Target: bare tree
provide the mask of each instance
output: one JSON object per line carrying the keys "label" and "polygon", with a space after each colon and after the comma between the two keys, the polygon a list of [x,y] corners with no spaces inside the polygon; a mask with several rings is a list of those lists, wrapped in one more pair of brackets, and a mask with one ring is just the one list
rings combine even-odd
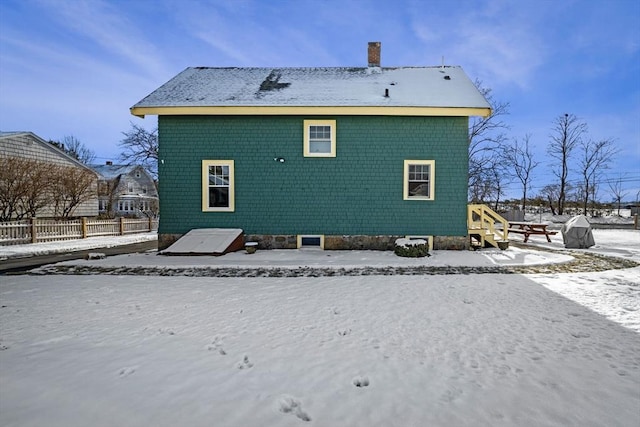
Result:
{"label": "bare tree", "polygon": [[623,178],[624,177],[620,176],[615,180],[608,182],[609,187],[613,196],[613,200],[617,205],[617,215],[620,216],[620,210],[623,199],[627,196],[628,192],[624,190],[622,186]]}
{"label": "bare tree", "polygon": [[492,190],[491,187],[489,177],[485,168],[480,172],[475,175],[473,180],[470,179],[468,194],[469,200],[472,203],[482,203],[487,200],[491,199]]}
{"label": "bare tree", "polygon": [[498,157],[487,157],[481,169],[470,183],[469,190],[469,200],[474,203],[486,203],[493,200],[495,207],[499,204],[501,198],[504,194],[504,189],[508,181],[507,179],[509,175],[505,172],[503,166]]}
{"label": "bare tree", "polygon": [[581,154],[579,164],[582,181],[580,185],[581,189],[581,199],[584,216],[586,215],[590,196],[595,203],[596,186],[599,176],[604,170],[608,169],[613,157],[617,151],[611,139],[605,139],[599,141],[587,140],[580,143]]}
{"label": "bare tree", "polygon": [[502,198],[505,194],[505,187],[508,182],[505,178],[509,175],[503,172],[504,170],[501,164],[500,166],[490,169],[490,182],[492,183],[491,187],[493,192],[493,196],[494,202],[493,208],[495,211],[499,211],[499,205]]}
{"label": "bare tree", "polygon": [[583,135],[587,133],[587,125],[572,114],[564,114],[556,118],[552,130],[551,139],[547,148],[547,153],[557,161],[553,172],[559,180],[559,189],[557,203],[557,212],[560,216],[564,213],[565,203],[567,195],[567,191],[570,163],[571,156],[574,150],[582,140]]}
{"label": "bare tree", "polygon": [[127,132],[122,132],[125,137],[118,145],[123,149],[120,155],[120,159],[128,164],[138,164],[144,166],[155,177],[157,177],[158,157],[158,132],[157,128],[149,132],[144,128],[135,124],[131,123],[132,128]]}
{"label": "bare tree", "polygon": [[95,160],[95,152],[87,147],[75,137],[71,135],[63,137],[61,141],[48,141],[52,144],[59,148],[67,154],[77,160],[84,164],[92,164]]}
{"label": "bare tree", "polygon": [[117,197],[117,191],[116,191],[120,184],[121,179],[121,175],[118,175],[115,179],[111,180],[103,180],[98,183],[98,195],[100,199],[106,200],[106,204],[105,208],[106,212],[106,216],[109,218],[115,218],[115,201]]}
{"label": "bare tree", "polygon": [[509,113],[509,104],[497,101],[492,96],[491,89],[483,87],[481,81],[477,79],[473,83],[491,106],[491,114],[484,118],[471,118],[469,124],[469,200],[476,202],[484,202],[495,193],[489,189],[497,187],[492,181],[497,175],[491,171],[498,151],[507,138],[505,132],[510,128],[501,118]]}
{"label": "bare tree", "polygon": [[559,198],[559,184],[550,184],[543,187],[541,191],[540,198],[547,201],[549,205],[552,215],[556,215],[557,211],[555,205]]}
{"label": "bare tree", "polygon": [[527,198],[527,194],[530,184],[533,170],[538,166],[539,162],[534,161],[534,156],[530,142],[531,134],[524,135],[522,143],[515,138],[513,145],[505,146],[502,155],[507,167],[512,168],[515,176],[522,186],[522,210],[525,211]]}
{"label": "bare tree", "polygon": [[36,217],[40,211],[50,205],[52,201],[51,188],[51,177],[55,175],[55,166],[49,163],[30,160],[29,169],[27,175],[28,185],[22,203],[22,209],[27,217]]}
{"label": "bare tree", "polygon": [[11,157],[2,157],[0,160],[0,221],[8,221],[14,219],[22,219],[25,214],[21,209],[21,203],[28,191],[29,182],[28,173],[29,167],[25,160]]}
{"label": "bare tree", "polygon": [[52,165],[48,163],[34,160],[12,157],[0,158],[0,220],[7,221],[13,219],[19,220],[28,217],[35,217],[40,211],[51,203],[51,177],[56,175],[51,173]]}
{"label": "bare tree", "polygon": [[56,173],[57,179],[53,182],[52,189],[52,194],[55,206],[55,213],[57,217],[66,218],[70,217],[77,206],[89,200],[97,195],[96,180],[96,176],[88,170],[74,167],[56,166]]}

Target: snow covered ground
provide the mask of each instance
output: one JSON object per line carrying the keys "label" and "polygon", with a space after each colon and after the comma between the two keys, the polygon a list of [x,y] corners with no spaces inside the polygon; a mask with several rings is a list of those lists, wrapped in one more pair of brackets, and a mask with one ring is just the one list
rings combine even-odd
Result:
{"label": "snow covered ground", "polygon": [[[0,276],[0,426],[10,426],[442,426],[640,426],[640,267],[594,272],[526,274],[476,274],[370,275],[323,277],[216,277],[104,275],[34,275]],[[321,268],[334,270],[379,268],[527,266],[552,264],[569,265],[576,253],[564,250],[559,233],[550,244],[535,235],[532,243],[502,251],[455,252],[438,251],[430,258],[405,259],[386,252],[259,251],[251,255],[240,252],[220,257],[166,257],[148,253],[60,263],[72,267],[149,267],[198,269],[223,266],[271,269]],[[640,262],[640,230],[593,230],[597,246],[578,253],[595,253]],[[0,248],[0,258],[15,255],[19,248]]]}
{"label": "snow covered ground", "polygon": [[123,236],[111,236],[93,237],[82,239],[63,241],[44,242],[32,244],[3,246],[0,246],[0,261],[10,258],[16,258],[30,256],[60,253],[66,253],[72,251],[89,250],[99,248],[105,248],[137,243],[154,240],[157,240],[157,232],[150,232],[144,233],[131,234]]}

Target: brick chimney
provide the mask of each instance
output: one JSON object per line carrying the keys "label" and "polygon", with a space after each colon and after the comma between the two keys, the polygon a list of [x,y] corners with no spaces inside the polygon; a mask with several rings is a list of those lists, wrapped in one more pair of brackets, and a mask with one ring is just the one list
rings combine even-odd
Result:
{"label": "brick chimney", "polygon": [[380,67],[381,59],[380,61],[381,53],[381,42],[368,42],[368,67]]}

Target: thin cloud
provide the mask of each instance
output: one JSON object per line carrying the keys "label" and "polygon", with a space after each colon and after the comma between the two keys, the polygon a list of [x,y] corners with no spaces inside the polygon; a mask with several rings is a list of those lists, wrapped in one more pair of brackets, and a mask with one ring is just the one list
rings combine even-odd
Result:
{"label": "thin cloud", "polygon": [[[215,50],[210,61],[216,65],[259,66],[273,66],[314,65],[309,63],[323,61],[324,64],[335,62],[334,58],[324,49],[318,39],[311,38],[303,22],[293,22],[289,13],[286,20],[280,20],[278,9],[263,7],[257,16],[247,11],[247,7],[233,9],[211,4],[196,4],[192,9],[180,11],[178,20],[182,29]],[[243,26],[238,26],[236,22],[242,22]]]}
{"label": "thin cloud", "polygon": [[414,36],[423,43],[430,46],[438,46],[448,63],[453,63],[474,71],[474,74],[496,86],[501,85],[515,85],[521,88],[529,88],[536,72],[544,63],[546,58],[546,52],[537,30],[532,25],[531,18],[524,19],[522,13],[512,13],[504,8],[509,6],[501,2],[487,3],[486,9],[477,10],[473,9],[442,10],[427,13],[423,10],[414,9],[412,27]]}
{"label": "thin cloud", "polygon": [[68,1],[43,0],[39,3],[47,9],[52,17],[57,20],[57,24],[70,29],[86,37],[100,46],[105,50],[135,65],[146,72],[150,76],[165,75],[167,68],[162,60],[162,56],[157,48],[151,43],[146,41],[145,33],[143,32],[111,3],[98,0]]}

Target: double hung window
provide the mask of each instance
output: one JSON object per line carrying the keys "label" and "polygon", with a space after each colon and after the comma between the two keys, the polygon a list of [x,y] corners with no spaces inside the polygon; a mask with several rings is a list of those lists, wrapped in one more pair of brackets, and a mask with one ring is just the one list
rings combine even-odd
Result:
{"label": "double hung window", "polygon": [[234,211],[234,160],[204,160],[202,163],[203,211],[226,211],[230,212]]}
{"label": "double hung window", "polygon": [[434,192],[435,184],[434,180],[435,174],[435,160],[404,160],[404,194],[403,198],[406,200],[434,200]]}
{"label": "double hung window", "polygon": [[304,120],[304,157],[336,157],[336,120]]}

